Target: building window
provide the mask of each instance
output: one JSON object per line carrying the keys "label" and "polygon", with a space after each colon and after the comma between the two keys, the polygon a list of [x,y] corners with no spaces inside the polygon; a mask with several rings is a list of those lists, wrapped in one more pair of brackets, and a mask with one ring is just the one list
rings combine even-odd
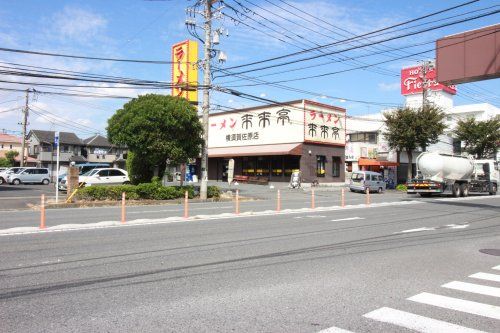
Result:
{"label": "building window", "polygon": [[326,157],[322,155],[317,155],[316,174],[317,177],[325,177],[325,173]]}
{"label": "building window", "polygon": [[1,146],[2,150],[4,147],[4,145],[2,143]]}
{"label": "building window", "polygon": [[341,158],[337,156],[333,156],[335,157],[332,157],[332,176],[335,177],[340,177],[340,172]]}
{"label": "building window", "polygon": [[456,139],[453,139],[453,154],[461,154],[462,151],[461,146],[461,141]]}
{"label": "building window", "polygon": [[12,149],[13,146],[11,145],[9,145],[9,149]]}
{"label": "building window", "polygon": [[377,143],[377,139],[378,133],[376,132],[362,132],[360,133],[352,133],[347,136],[349,136],[348,141],[353,142],[359,142],[372,143],[376,144]]}

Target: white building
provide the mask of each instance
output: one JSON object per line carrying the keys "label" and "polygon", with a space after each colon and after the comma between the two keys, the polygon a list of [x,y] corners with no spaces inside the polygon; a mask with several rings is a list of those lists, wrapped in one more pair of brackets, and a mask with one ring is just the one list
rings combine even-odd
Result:
{"label": "white building", "polygon": [[[375,114],[347,118],[346,168],[347,172],[357,171],[363,168],[358,161],[364,158],[375,158],[380,161],[398,162],[398,152],[390,151],[383,135],[385,129],[383,113],[392,111],[388,109]],[[453,106],[453,97],[456,91],[454,87],[446,87],[434,81],[434,74],[431,69],[427,76],[426,102],[441,107],[447,115],[445,122],[447,126],[445,133],[439,137],[438,143],[429,146],[425,150],[451,154],[461,154],[461,142],[454,138],[453,132],[459,120],[473,117],[477,120],[482,121],[490,119],[500,114],[500,109],[487,103]],[[402,69],[402,93],[405,97],[405,106],[418,108],[422,106],[423,99],[422,90],[422,81],[418,67]],[[397,169],[397,177],[398,183],[404,182],[407,176],[408,158],[406,152],[400,152],[399,157],[400,165]],[[421,151],[419,147],[413,154],[412,164],[414,164],[417,157]],[[388,179],[387,171],[392,168],[382,168]]]}

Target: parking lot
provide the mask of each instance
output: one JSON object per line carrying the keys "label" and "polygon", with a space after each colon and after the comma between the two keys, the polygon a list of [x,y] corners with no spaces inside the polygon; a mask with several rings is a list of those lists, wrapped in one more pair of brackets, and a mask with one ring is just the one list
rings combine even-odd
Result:
{"label": "parking lot", "polygon": [[29,208],[30,205],[39,203],[41,195],[45,194],[48,200],[55,197],[55,188],[54,184],[44,185],[27,184],[13,185],[5,184],[0,185],[0,210],[20,209]]}

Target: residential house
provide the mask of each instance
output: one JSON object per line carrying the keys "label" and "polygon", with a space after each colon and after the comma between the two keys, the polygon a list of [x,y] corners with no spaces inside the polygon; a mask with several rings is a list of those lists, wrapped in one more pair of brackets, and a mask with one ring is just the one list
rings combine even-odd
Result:
{"label": "residential house", "polygon": [[[17,136],[4,133],[0,133],[0,158],[3,158],[8,151],[16,151],[20,154],[15,158],[15,164],[20,165],[22,146],[22,138]],[[36,165],[36,159],[29,158],[27,154],[25,154],[25,161],[28,163],[26,164],[31,166]],[[24,151],[27,152],[27,149]]]}
{"label": "residential house", "polygon": [[125,168],[125,163],[127,155],[127,149],[124,147],[116,146],[109,142],[107,138],[101,135],[95,135],[85,139],[83,141],[85,145],[84,155],[88,162],[97,163],[108,163],[114,167]]}
{"label": "residential house", "polygon": [[[28,140],[29,144],[28,153],[30,157],[36,158],[38,166],[48,168],[51,170],[54,176],[56,170],[57,152],[54,144],[55,140],[55,131],[35,130],[31,130],[28,135]],[[71,132],[59,132],[59,137],[60,151],[59,158],[60,170],[66,170],[72,161],[73,162],[78,163],[87,162],[86,158],[83,156],[84,146],[83,141]]]}

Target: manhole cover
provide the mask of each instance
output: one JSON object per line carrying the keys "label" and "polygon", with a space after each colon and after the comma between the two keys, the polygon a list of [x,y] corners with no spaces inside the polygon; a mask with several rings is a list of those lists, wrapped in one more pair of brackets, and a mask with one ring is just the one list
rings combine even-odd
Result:
{"label": "manhole cover", "polygon": [[479,252],[490,255],[496,256],[500,256],[500,249],[480,249]]}

